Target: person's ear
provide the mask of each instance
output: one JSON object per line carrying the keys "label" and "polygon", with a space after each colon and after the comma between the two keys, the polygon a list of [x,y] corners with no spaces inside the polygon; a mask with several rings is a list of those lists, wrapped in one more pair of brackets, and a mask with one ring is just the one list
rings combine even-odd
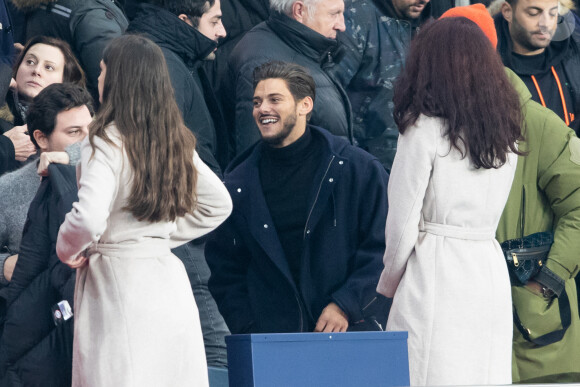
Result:
{"label": "person's ear", "polygon": [[303,116],[307,116],[313,109],[313,102],[312,97],[308,96],[299,101],[298,106],[298,114]]}
{"label": "person's ear", "polygon": [[184,14],[180,14],[179,13],[178,18],[186,23],[191,26],[192,26],[191,20],[190,19],[188,15]]}
{"label": "person's ear", "polygon": [[45,151],[47,150],[49,145],[48,142],[48,138],[42,131],[38,130],[34,130],[33,132],[33,136],[41,151]]}
{"label": "person's ear", "polygon": [[301,23],[303,23],[306,16],[306,8],[305,4],[301,1],[296,1],[292,6],[292,18]]}
{"label": "person's ear", "polygon": [[513,22],[512,21],[513,15],[513,11],[512,7],[509,3],[505,2],[504,2],[501,7],[501,12],[505,20],[509,23]]}

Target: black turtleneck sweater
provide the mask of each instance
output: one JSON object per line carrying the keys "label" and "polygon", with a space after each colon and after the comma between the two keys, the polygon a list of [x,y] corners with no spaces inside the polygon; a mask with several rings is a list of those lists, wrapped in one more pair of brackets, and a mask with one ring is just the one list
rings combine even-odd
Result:
{"label": "black turtleneck sweater", "polygon": [[313,187],[315,175],[320,163],[320,150],[322,146],[322,140],[316,136],[312,136],[310,129],[307,127],[304,135],[291,145],[281,148],[273,148],[264,143],[259,168],[262,189],[279,238],[295,282],[299,285],[304,230],[308,216],[309,206],[308,200]]}

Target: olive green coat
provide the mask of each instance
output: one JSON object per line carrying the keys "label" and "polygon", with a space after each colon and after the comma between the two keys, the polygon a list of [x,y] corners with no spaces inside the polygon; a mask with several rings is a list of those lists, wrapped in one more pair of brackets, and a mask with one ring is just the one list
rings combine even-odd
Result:
{"label": "olive green coat", "polygon": [[[513,354],[513,382],[580,382],[580,325],[576,287],[574,279],[580,264],[580,141],[557,115],[533,101],[525,84],[510,70],[506,70],[520,97],[525,122],[523,132],[526,140],[520,144],[519,149],[528,152],[526,156],[520,156],[510,194],[499,224],[496,236],[499,242],[517,237],[521,234],[520,217],[522,206],[522,189],[525,190],[525,218],[524,235],[550,230],[554,231],[554,241],[545,266],[565,281],[565,289],[569,297],[572,317],[571,325],[561,341],[542,347],[526,341],[514,325]],[[530,329],[532,339],[561,328],[558,299],[551,301],[525,287],[512,287],[512,299],[524,327]]]}

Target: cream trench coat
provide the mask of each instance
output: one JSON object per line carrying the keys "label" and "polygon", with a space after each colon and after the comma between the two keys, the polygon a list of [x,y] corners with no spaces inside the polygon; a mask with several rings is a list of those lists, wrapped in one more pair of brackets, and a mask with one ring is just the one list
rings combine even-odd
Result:
{"label": "cream trench coat", "polygon": [[385,267],[377,290],[386,296],[394,298],[387,325],[388,331],[408,331],[409,360],[411,385],[430,385],[511,384],[512,315],[510,285],[506,265],[499,245],[493,237],[510,190],[518,158],[514,154],[510,154],[508,163],[498,169],[476,169],[454,148],[450,150],[449,140],[444,134],[446,128],[443,119],[420,116],[416,123],[400,136],[388,188],[389,206],[386,228],[386,250],[384,258]]}
{"label": "cream trench coat", "polygon": [[180,260],[171,253],[169,249],[210,232],[226,219],[232,208],[231,200],[225,187],[195,153],[194,162],[198,172],[197,189],[198,208],[175,222],[141,223],[123,209],[131,189],[131,170],[117,130],[112,126],[107,129],[109,136],[119,146],[114,146],[95,136],[95,154],[87,138],[83,141],[79,178],[79,199],[61,226],[56,247],[59,258],[65,262],[74,260],[80,253],[89,256],[89,265],[77,270],[74,311],[73,386],[157,387],[162,386],[208,386],[208,379],[204,347],[198,313],[186,272]]}

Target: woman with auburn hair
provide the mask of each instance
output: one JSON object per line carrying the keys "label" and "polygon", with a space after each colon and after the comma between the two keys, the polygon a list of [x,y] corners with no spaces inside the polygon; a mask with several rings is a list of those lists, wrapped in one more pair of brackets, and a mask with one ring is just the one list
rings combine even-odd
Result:
{"label": "woman with auburn hair", "polygon": [[182,121],[176,102],[164,57],[159,47],[144,37],[128,35],[114,39],[104,51],[98,85],[101,107],[82,146],[82,158],[79,171],[79,199],[61,226],[56,247],[59,258],[77,271],[74,312],[75,318],[73,364],[73,386],[208,386],[204,346],[197,309],[183,264],[169,250],[210,232],[229,216],[232,206],[229,194],[219,179],[200,159],[195,150],[195,138]]}
{"label": "woman with auburn hair", "polygon": [[14,125],[21,125],[25,124],[27,106],[35,96],[47,86],[54,83],[72,83],[85,88],[86,79],[84,72],[67,42],[56,38],[43,36],[36,36],[29,40],[19,56],[13,68],[13,77],[16,82],[16,88],[8,93],[7,102],[14,116]]}
{"label": "woman with auburn hair", "polygon": [[1,76],[5,82],[3,92],[9,91],[5,94],[5,101],[0,108],[0,135],[4,134],[14,142],[6,148],[8,165],[0,165],[0,171],[17,169],[21,163],[36,153],[36,148],[25,135],[28,131],[25,125],[27,110],[33,99],[46,87],[55,83],[71,83],[85,88],[85,75],[79,63],[67,43],[59,39],[43,36],[38,36],[29,40],[17,59],[12,71],[12,77],[16,81],[10,82],[10,90],[8,90],[8,83],[9,75],[5,72],[8,78]]}
{"label": "woman with auburn hair", "polygon": [[[511,384],[512,313],[509,276],[501,248],[495,238],[495,231],[508,196],[515,172],[518,152],[516,142],[520,138],[522,118],[518,96],[508,80],[499,56],[477,24],[465,18],[449,18],[436,21],[424,27],[412,43],[405,68],[396,84],[394,98],[394,114],[400,133],[398,148],[389,182],[389,212],[387,217],[385,265],[377,291],[394,299],[386,330],[409,331],[408,345],[411,385],[438,385]],[[493,19],[487,14],[483,21],[493,28]]]}

